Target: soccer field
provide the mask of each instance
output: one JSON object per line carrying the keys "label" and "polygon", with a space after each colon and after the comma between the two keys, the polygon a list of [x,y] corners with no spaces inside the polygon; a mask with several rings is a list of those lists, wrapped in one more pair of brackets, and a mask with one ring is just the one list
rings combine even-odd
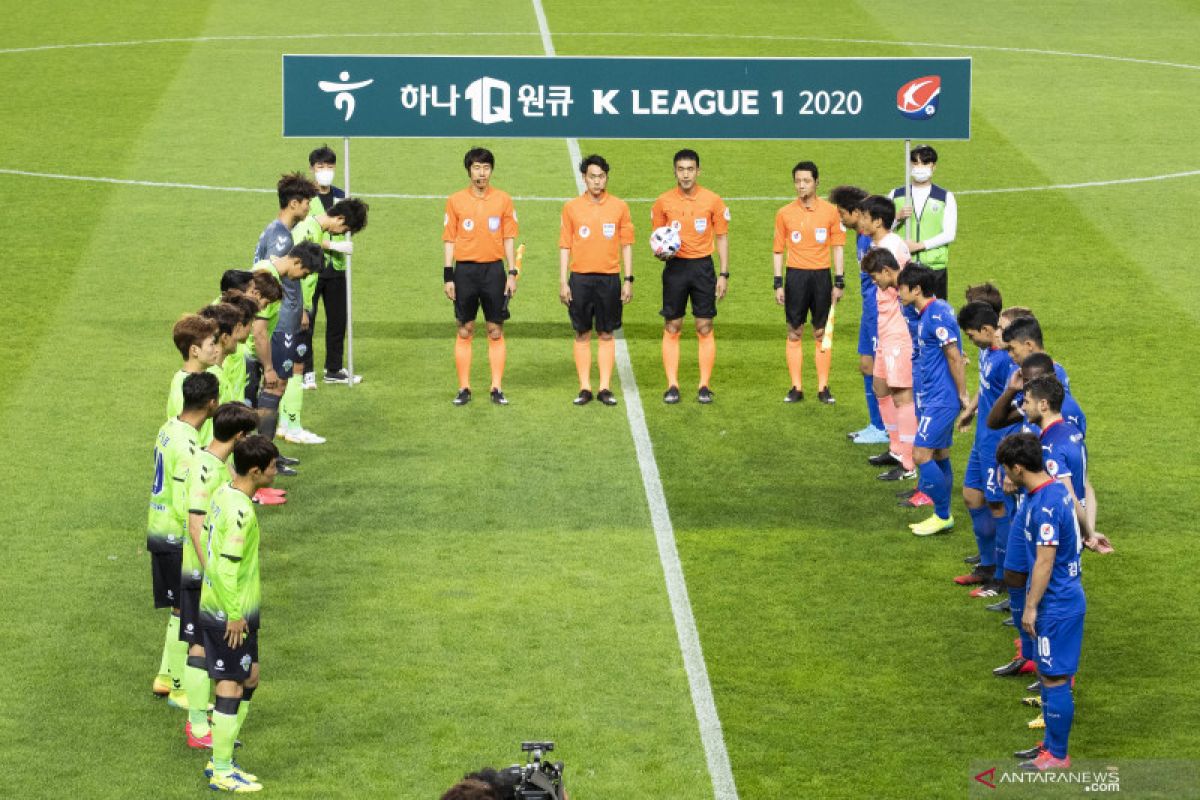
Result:
{"label": "soccer field", "polygon": [[[976,546],[959,492],[971,436],[955,437],[954,533],[918,540],[906,527],[926,513],[904,510],[844,434],[867,422],[855,350],[859,308],[852,257],[834,343],[833,407],[816,403],[811,346],[805,345],[810,401],[786,406],[785,321],[770,288],[773,213],[794,195],[788,170],[802,157],[820,164],[822,194],[842,182],[885,192],[901,182],[901,143],[579,141],[611,162],[610,192],[629,200],[637,230],[635,291],[623,326],[654,459],[640,464],[621,383],[621,407],[576,406],[571,326],[557,296],[559,211],[577,186],[564,140],[355,140],[352,189],[371,203],[370,226],[354,241],[354,363],[365,382],[305,393],[305,425],[329,438],[323,447],[282,447],[303,460],[284,507],[258,509],[263,535],[262,680],[238,755],[276,797],[435,798],[467,770],[517,761],[521,739],[556,740],[573,800],[715,796],[643,480],[643,469],[658,469],[733,778],[740,798],[965,797],[977,768],[1037,742],[1018,682],[990,675],[1011,656],[1013,632],[951,581]],[[55,0],[8,15],[0,52],[4,126],[0,188],[10,200],[0,333],[0,496],[5,500],[0,586],[0,796],[186,798],[206,790],[202,759],[183,743],[184,716],[150,695],[166,617],[152,609],[145,527],[151,449],[178,356],[169,339],[173,321],[213,299],[222,270],[248,267],[257,236],[277,212],[273,184],[323,142],[281,138],[281,53],[544,54],[531,0],[427,4],[71,3]],[[1161,758],[1200,764],[1200,608],[1194,599],[1200,463],[1194,455],[1200,299],[1188,244],[1200,198],[1198,6],[1171,1],[1007,4],[722,2],[692,8],[547,0],[546,21],[558,55],[833,56],[972,56],[972,141],[940,143],[937,181],[958,193],[960,223],[949,272],[954,306],[968,283],[995,281],[1008,303],[1032,307],[1089,418],[1090,475],[1115,555],[1085,557],[1088,613],[1070,754],[1120,765]],[[475,338],[476,403],[454,409],[453,312],[440,287],[443,197],[465,186],[461,154],[476,143],[496,152],[495,185],[513,194],[528,255],[508,326],[507,408],[486,403],[484,336]],[[651,199],[673,185],[671,154],[692,145],[703,155],[702,184],[724,196],[732,210],[729,296],[719,305],[714,405],[694,403],[695,335],[684,321],[681,405],[663,406],[659,269],[645,244]]]}

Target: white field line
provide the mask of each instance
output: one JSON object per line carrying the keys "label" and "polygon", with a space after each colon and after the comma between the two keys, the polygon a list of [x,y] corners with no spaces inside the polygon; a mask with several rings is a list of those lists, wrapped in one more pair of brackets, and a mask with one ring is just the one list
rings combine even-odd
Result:
{"label": "white field line", "polygon": [[[0,168],[0,175],[148,187],[212,191],[275,194],[273,188],[224,186],[179,182],[153,181],[97,176],[76,175],[5,168]],[[956,190],[956,196],[1068,190],[1154,182],[1200,176],[1200,169],[1155,175],[1095,181],[1020,187],[1008,187]],[[367,193],[357,193],[356,196],[371,199],[426,200],[445,200],[445,194]],[[786,202],[794,199],[794,195],[782,196],[724,196],[726,202]],[[516,195],[514,201],[564,203],[572,198],[534,195],[527,196]],[[567,140],[574,144],[572,172],[580,159],[577,140]],[[656,198],[625,198],[630,203],[651,203]]]}
{"label": "white field line", "polygon": [[[616,338],[616,359],[627,417],[629,421],[671,607],[715,800],[737,800],[738,796],[697,628],[675,539],[674,531],[625,337],[619,333]],[[532,0],[545,54],[552,57],[556,54],[541,0]],[[578,170],[581,154],[577,139],[568,138],[567,145],[571,171],[580,194],[586,188]]]}

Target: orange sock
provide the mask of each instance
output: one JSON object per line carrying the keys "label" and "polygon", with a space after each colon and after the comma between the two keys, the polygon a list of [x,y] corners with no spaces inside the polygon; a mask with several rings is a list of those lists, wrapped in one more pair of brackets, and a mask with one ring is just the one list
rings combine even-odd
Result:
{"label": "orange sock", "polygon": [[896,452],[900,457],[904,469],[910,471],[915,468],[913,460],[913,450],[918,423],[915,413],[915,407],[911,402],[905,405],[897,406],[895,410],[898,430],[899,448]]}
{"label": "orange sock", "polygon": [[491,380],[493,389],[501,389],[506,357],[506,344],[503,335],[495,339],[488,338],[488,356],[491,369]]}
{"label": "orange sock", "polygon": [[712,331],[707,334],[698,334],[699,385],[703,387],[709,386],[714,365],[716,352],[715,335]]}
{"label": "orange sock", "polygon": [[469,388],[470,382],[470,370],[472,355],[472,343],[473,337],[464,338],[456,335],[454,352],[459,388]]}
{"label": "orange sock", "polygon": [[591,349],[590,345],[590,341],[582,341],[576,340],[574,343],[574,358],[581,390],[590,390]]}
{"label": "orange sock", "polygon": [[828,388],[828,383],[831,365],[832,355],[832,349],[824,350],[822,348],[821,341],[815,342],[815,359],[818,378],[818,391]]}
{"label": "orange sock", "polygon": [[680,351],[679,339],[681,334],[678,332],[672,333],[664,329],[662,345],[662,358],[668,386],[678,386],[678,375]]}
{"label": "orange sock", "polygon": [[599,390],[609,389],[615,361],[615,338],[605,339],[601,338],[598,342],[597,351],[599,371]]}
{"label": "orange sock", "polygon": [[789,338],[786,344],[786,358],[791,380],[791,386],[798,390],[802,390],[803,348],[803,342],[800,340],[793,340]]}
{"label": "orange sock", "polygon": [[897,423],[897,410],[891,395],[877,397],[881,416],[884,422],[885,428],[889,436],[889,450],[894,453],[899,453],[900,444]]}

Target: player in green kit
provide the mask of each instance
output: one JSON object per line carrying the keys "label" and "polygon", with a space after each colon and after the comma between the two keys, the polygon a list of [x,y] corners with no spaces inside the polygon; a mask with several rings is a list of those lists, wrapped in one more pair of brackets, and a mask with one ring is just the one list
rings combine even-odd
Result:
{"label": "player in green kit", "polygon": [[260,310],[260,304],[247,294],[237,290],[227,290],[221,294],[220,302],[236,307],[240,315],[240,326],[236,329],[234,338],[236,343],[235,349],[227,354],[221,365],[222,371],[231,391],[231,400],[245,404],[245,394],[248,377],[246,365],[247,342],[251,332],[253,323]]}
{"label": "player in green kit", "polygon": [[[183,408],[182,384],[188,375],[203,372],[220,363],[223,358],[219,342],[219,327],[216,322],[193,313],[180,318],[173,328],[172,336],[175,345],[184,360],[183,366],[174,375],[170,384],[166,406],[166,418],[170,419],[179,415]],[[200,429],[199,440],[202,447],[211,437],[211,424],[206,420]]]}
{"label": "player in green kit", "polygon": [[199,612],[208,675],[216,684],[216,698],[212,721],[213,759],[205,769],[210,789],[235,792],[261,791],[262,787],[256,778],[233,763],[233,749],[259,680],[258,649],[259,616],[261,596],[259,570],[259,528],[251,497],[261,488],[269,487],[275,478],[278,450],[268,438],[253,434],[236,443],[233,448],[234,477],[231,482],[220,485],[213,496],[206,523],[206,558]]}
{"label": "player in green kit", "polygon": [[188,720],[185,726],[185,736],[188,746],[195,748],[211,748],[212,742],[207,714],[207,707],[211,690],[211,682],[207,674],[199,622],[199,606],[203,575],[206,562],[203,529],[213,494],[220,485],[228,482],[231,477],[226,464],[236,443],[256,429],[258,420],[254,411],[241,403],[229,402],[218,407],[212,418],[214,440],[204,449],[200,450],[192,462],[185,485],[188,519],[187,525],[188,541],[184,543],[180,584],[180,639],[189,645],[182,684],[188,700]]}
{"label": "player in green kit", "polygon": [[158,674],[152,689],[156,695],[166,694],[171,705],[186,709],[187,701],[182,685],[186,645],[180,639],[180,575],[187,520],[185,483],[189,468],[199,449],[198,430],[217,407],[219,386],[216,376],[203,371],[186,375],[181,382],[182,408],[179,414],[168,419],[159,430],[153,452],[154,472],[149,505],[146,546],[151,556],[152,582],[155,608],[171,608]]}
{"label": "player in green kit", "polygon": [[[229,381],[223,366],[226,358],[237,350],[240,340],[249,336],[249,326],[244,324],[244,316],[242,310],[232,304],[217,302],[200,309],[197,314],[216,323],[218,327],[217,341],[220,352],[218,361],[206,370],[218,376],[221,385],[220,392],[220,403],[231,402],[234,398],[234,387]],[[201,445],[208,444],[202,440]]]}
{"label": "player in green kit", "polygon": [[[352,253],[353,243],[348,241],[332,241],[332,235],[357,234],[367,225],[368,205],[356,198],[338,200],[325,211],[324,206],[310,205],[311,213],[291,230],[294,243],[313,242],[326,252],[323,263],[326,270],[330,268],[327,264],[329,254],[344,256]],[[301,281],[303,298],[303,320],[302,343],[308,350],[294,365],[293,379],[289,382],[280,406],[281,424],[285,440],[294,443],[314,443],[315,434],[304,430],[301,420],[306,363],[312,364],[312,322],[315,311],[314,298],[319,272],[313,272]],[[314,377],[310,388],[316,388]]]}

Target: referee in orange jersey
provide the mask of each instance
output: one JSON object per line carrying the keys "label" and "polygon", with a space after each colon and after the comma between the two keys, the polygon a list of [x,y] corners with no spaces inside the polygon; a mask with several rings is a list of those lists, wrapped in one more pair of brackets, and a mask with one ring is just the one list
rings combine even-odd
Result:
{"label": "referee in orange jersey", "polygon": [[[613,332],[621,327],[623,306],[631,300],[633,283],[632,252],[634,233],[629,207],[625,202],[607,193],[609,163],[600,155],[590,155],[578,165],[587,190],[581,195],[567,202],[562,210],[560,240],[560,300],[567,306],[575,335],[574,356],[580,384],[579,394],[573,401],[575,405],[585,405],[593,399],[590,382],[591,364],[591,334],[593,327],[598,335],[599,389],[594,398],[608,406],[618,405],[610,386],[615,358]],[[621,281],[618,257],[623,261],[625,277]]]}
{"label": "referee in orange jersey", "polygon": [[[712,324],[717,312],[716,301],[726,295],[728,278],[728,242],[727,235],[730,212],[719,196],[699,185],[700,157],[695,150],[683,149],[676,153],[673,160],[677,186],[659,196],[653,205],[651,217],[653,228],[669,225],[680,234],[681,248],[663,269],[663,306],[660,313],[665,319],[662,352],[668,387],[663,398],[666,404],[676,404],[680,399],[678,384],[679,342],[683,318],[690,298],[698,338],[699,382],[698,401],[705,404],[713,402],[713,394],[709,387],[716,351]],[[717,275],[712,257],[714,242],[723,270]]]}
{"label": "referee in orange jersey", "polygon": [[[794,403],[802,401],[803,327],[811,313],[815,344],[814,352],[818,381],[818,398],[823,403],[832,405],[835,401],[828,386],[832,353],[821,345],[832,305],[842,298],[844,287],[844,253],[845,234],[837,207],[815,195],[819,180],[818,166],[810,161],[801,161],[793,167],[792,173],[797,199],[780,209],[775,218],[773,253],[774,287],[776,302],[785,307],[787,330],[786,358],[792,384],[783,402]],[[787,278],[782,275],[786,256]],[[831,279],[830,271],[831,259],[834,273]]]}
{"label": "referee in orange jersey", "polygon": [[[506,352],[502,325],[509,317],[506,302],[516,291],[516,270],[510,267],[514,262],[513,241],[518,232],[517,218],[510,195],[489,185],[494,166],[494,156],[488,149],[474,148],[465,153],[464,164],[471,183],[468,187],[450,196],[446,204],[443,235],[444,249],[444,293],[454,304],[458,329],[455,344],[455,359],[460,389],[452,402],[460,406],[471,401],[470,370],[475,321],[482,305],[488,338],[488,354],[491,371],[491,401],[499,405],[509,404],[501,388]],[[506,275],[505,262],[510,265]]]}

